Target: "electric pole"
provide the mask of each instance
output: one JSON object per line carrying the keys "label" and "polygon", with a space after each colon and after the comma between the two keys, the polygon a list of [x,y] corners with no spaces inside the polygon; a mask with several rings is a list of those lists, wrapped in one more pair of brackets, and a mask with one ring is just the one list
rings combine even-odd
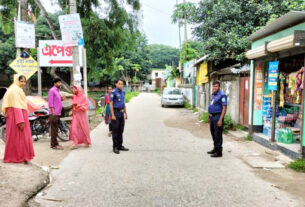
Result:
{"label": "electric pole", "polygon": [[[181,41],[181,29],[179,21],[178,22],[179,37],[179,47],[181,53],[181,46],[182,48]],[[176,7],[178,4],[178,0],[176,0]]]}
{"label": "electric pole", "polygon": [[[77,84],[75,82],[74,74],[78,73],[80,71],[79,60],[79,55],[78,46],[73,46],[72,52],[73,58],[73,66],[72,71],[70,67],[70,76],[71,80],[70,84],[73,85]],[[78,12],[77,11],[76,0],[69,0],[70,14],[74,14]]]}
{"label": "electric pole", "polygon": [[[17,21],[22,21],[27,22],[28,20],[28,0],[18,0],[17,5]],[[31,88],[32,88],[31,79],[27,80],[27,85],[26,83],[25,91],[26,95],[30,95],[32,91]],[[24,48],[17,48],[16,54],[16,58],[20,57],[23,52],[27,52],[29,55],[29,50]]]}
{"label": "electric pole", "polygon": [[[188,36],[187,38],[188,35],[187,34],[187,20],[186,15],[186,11],[184,8],[184,41],[186,44],[188,40]],[[186,0],[183,0],[183,4],[185,5],[186,4]]]}

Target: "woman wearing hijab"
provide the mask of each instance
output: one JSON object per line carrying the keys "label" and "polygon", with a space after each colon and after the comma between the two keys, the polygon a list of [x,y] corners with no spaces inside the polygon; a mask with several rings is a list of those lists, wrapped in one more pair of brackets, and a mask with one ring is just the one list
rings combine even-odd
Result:
{"label": "woman wearing hijab", "polygon": [[91,144],[88,119],[86,111],[87,112],[89,108],[89,103],[87,98],[84,93],[83,89],[79,86],[72,86],[72,91],[74,95],[72,98],[72,119],[70,129],[70,139],[73,143],[71,149],[74,149],[83,144],[88,148]]}
{"label": "woman wearing hijab", "polygon": [[14,75],[14,83],[10,86],[5,95],[3,99],[2,110],[6,117],[6,141],[4,159],[3,161],[6,163],[27,163],[35,157],[31,132],[30,128],[30,124],[28,118],[26,97],[22,89],[26,84],[26,77],[22,75]]}

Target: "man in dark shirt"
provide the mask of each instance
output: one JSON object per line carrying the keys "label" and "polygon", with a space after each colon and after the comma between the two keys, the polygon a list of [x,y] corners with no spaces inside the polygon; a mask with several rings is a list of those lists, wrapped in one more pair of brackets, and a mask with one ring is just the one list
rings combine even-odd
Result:
{"label": "man in dark shirt", "polygon": [[[112,128],[113,148],[113,152],[120,155],[120,151],[127,151],[130,150],[126,148],[122,145],[123,143],[123,134],[125,123],[125,119],[129,119],[128,118],[125,102],[125,92],[121,89],[123,89],[124,84],[123,80],[120,79],[116,81],[116,89],[113,90],[110,95],[110,106],[111,114],[112,122],[111,120]],[[124,116],[125,113],[125,118]]]}
{"label": "man in dark shirt", "polygon": [[219,81],[215,81],[214,83],[213,81],[213,92],[211,100],[211,103],[208,110],[209,112],[209,117],[210,129],[214,144],[214,146],[213,150],[209,151],[208,154],[211,154],[211,157],[222,157],[222,153],[223,135],[222,137],[223,131],[223,123],[227,108],[227,96],[220,89],[220,83]]}

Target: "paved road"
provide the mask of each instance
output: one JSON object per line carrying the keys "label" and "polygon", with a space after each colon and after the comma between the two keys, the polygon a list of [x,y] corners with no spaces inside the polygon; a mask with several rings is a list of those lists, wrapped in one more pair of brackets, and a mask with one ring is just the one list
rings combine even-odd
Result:
{"label": "paved road", "polygon": [[[167,207],[190,206],[194,207],[215,206],[223,207],[228,206],[256,206],[303,206],[300,202],[293,200],[292,196],[255,176],[251,168],[239,159],[227,153],[222,159],[211,159],[205,152],[210,149],[211,143],[210,139],[199,139],[186,130],[166,127],[163,121],[176,114],[178,109],[167,108],[163,109],[160,106],[160,98],[154,94],[142,94],[138,97],[133,99],[128,106],[130,120],[126,121],[125,146],[131,148],[131,152],[125,152],[118,155],[113,154],[111,150],[112,142],[106,135],[107,131],[106,125],[101,125],[92,132],[93,146],[89,149],[81,149],[73,151],[62,163],[60,169],[52,173],[54,180],[51,186],[35,199],[43,206],[51,207],[55,206],[72,207],[94,207],[98,206],[113,207],[146,207],[154,206]],[[209,133],[201,135],[209,138]]]}

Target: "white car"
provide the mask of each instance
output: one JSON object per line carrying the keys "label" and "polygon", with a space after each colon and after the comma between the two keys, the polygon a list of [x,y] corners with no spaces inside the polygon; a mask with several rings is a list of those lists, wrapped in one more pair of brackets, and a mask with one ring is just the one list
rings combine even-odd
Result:
{"label": "white car", "polygon": [[179,88],[178,88],[169,87],[165,88],[162,94],[161,101],[161,105],[162,107],[169,106],[183,106],[184,104],[184,99],[183,94]]}

